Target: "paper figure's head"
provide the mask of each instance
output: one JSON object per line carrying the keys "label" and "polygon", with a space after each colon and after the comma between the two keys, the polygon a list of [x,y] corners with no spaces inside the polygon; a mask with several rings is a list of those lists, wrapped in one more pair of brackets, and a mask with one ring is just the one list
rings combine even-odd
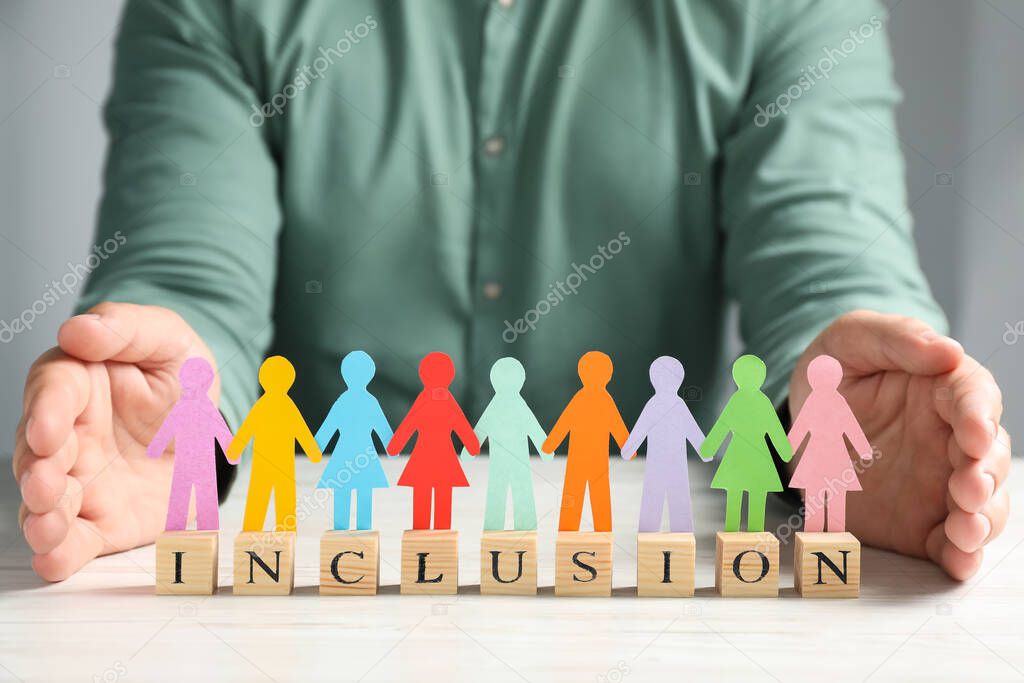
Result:
{"label": "paper figure's head", "polygon": [[589,351],[582,356],[578,364],[578,372],[583,385],[590,387],[605,387],[610,380],[613,372],[613,363],[607,354],[597,351]]}
{"label": "paper figure's head", "polygon": [[748,354],[740,357],[735,361],[732,370],[733,377],[737,386],[742,389],[760,389],[764,382],[766,377],[766,367],[763,361],[759,358],[753,355]]}
{"label": "paper figure's head", "polygon": [[182,396],[186,398],[193,398],[205,395],[213,383],[214,373],[212,368],[208,361],[200,357],[191,357],[184,362],[179,371],[179,379]]}
{"label": "paper figure's head", "polygon": [[490,372],[490,378],[492,385],[496,392],[520,392],[525,382],[525,370],[522,364],[517,359],[510,357],[505,357],[496,361],[493,365]]}
{"label": "paper figure's head", "polygon": [[651,383],[657,393],[677,393],[682,384],[684,377],[684,369],[679,360],[670,356],[661,356],[653,361],[650,366],[649,373]]}
{"label": "paper figure's head", "polygon": [[843,369],[838,360],[828,355],[820,355],[811,360],[807,369],[807,376],[809,384],[813,390],[837,390],[843,376]]}
{"label": "paper figure's head", "polygon": [[285,393],[292,385],[295,379],[295,370],[291,363],[285,358],[281,356],[273,356],[266,359],[261,366],[259,372],[259,382],[266,393]]}
{"label": "paper figure's head", "polygon": [[341,375],[347,387],[352,388],[365,388],[375,374],[375,363],[367,353],[361,350],[351,352],[344,357],[341,363],[340,370]]}
{"label": "paper figure's head", "polygon": [[425,388],[447,388],[454,378],[455,370],[452,360],[447,354],[440,352],[431,352],[424,357],[419,366],[419,375]]}

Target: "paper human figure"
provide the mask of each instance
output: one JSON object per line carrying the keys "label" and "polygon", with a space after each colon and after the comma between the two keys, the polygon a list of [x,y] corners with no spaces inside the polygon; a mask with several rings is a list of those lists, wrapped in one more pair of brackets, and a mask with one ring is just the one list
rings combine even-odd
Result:
{"label": "paper human figure", "polygon": [[537,522],[529,447],[531,440],[545,461],[553,460],[553,454],[544,452],[542,447],[547,436],[534,414],[521,395],[526,376],[524,367],[516,358],[506,357],[494,362],[490,372],[490,378],[495,394],[476,424],[474,430],[481,444],[488,441],[488,482],[484,530],[504,530],[506,499],[511,489],[514,530],[536,530]]}
{"label": "paper human figure", "polygon": [[345,355],[339,370],[347,388],[338,398],[316,433],[315,440],[323,453],[337,433],[339,439],[317,486],[334,490],[334,530],[345,530],[349,528],[352,495],[357,498],[356,528],[360,530],[372,529],[373,488],[388,488],[388,483],[373,440],[374,432],[385,446],[394,435],[377,399],[366,388],[375,374],[375,364],[366,352],[358,350]]}
{"label": "paper human figure", "polygon": [[147,449],[149,457],[156,458],[162,455],[173,439],[175,447],[172,481],[165,530],[170,531],[185,530],[193,488],[196,502],[196,530],[219,530],[218,492],[215,453],[215,442],[220,444],[223,451],[227,452],[232,436],[221,414],[207,394],[213,382],[215,372],[205,358],[193,357],[185,361],[179,371],[180,397],[164,420]]}
{"label": "paper human figure", "polygon": [[663,508],[667,498],[671,532],[693,532],[692,510],[686,457],[688,442],[699,453],[705,437],[683,399],[678,395],[684,376],[684,368],[678,360],[669,356],[661,356],[651,363],[649,372],[650,380],[655,392],[646,404],[622,449],[623,457],[631,458],[645,439],[648,443],[640,509],[639,532],[660,532]]}
{"label": "paper human figure", "polygon": [[765,438],[769,439],[784,462],[788,462],[793,454],[790,444],[772,403],[760,390],[766,378],[766,367],[761,359],[752,355],[743,355],[735,361],[731,372],[738,389],[730,398],[723,411],[707,436],[700,450],[702,458],[712,459],[728,436],[732,436],[710,487],[725,490],[727,495],[725,532],[739,531],[743,496],[747,492],[747,531],[763,531],[767,493],[784,490]]}
{"label": "paper human figure", "polygon": [[431,512],[433,507],[433,529],[451,529],[452,488],[469,486],[452,441],[453,431],[470,454],[479,454],[479,442],[462,410],[448,389],[455,376],[455,369],[450,357],[444,353],[431,352],[421,362],[418,372],[424,387],[408,413],[399,425],[387,448],[389,454],[398,455],[416,433],[417,438],[408,462],[397,484],[413,488],[413,529],[431,529]]}
{"label": "paper human figure", "polygon": [[844,372],[838,360],[828,355],[821,355],[812,359],[807,369],[807,377],[811,390],[793,424],[789,434],[789,440],[794,452],[799,452],[802,445],[806,442],[789,485],[805,490],[805,532],[845,532],[846,492],[862,490],[844,438],[847,438],[860,458],[870,461],[873,454],[869,443],[850,407],[838,390]]}
{"label": "paper human figure", "polygon": [[259,371],[259,382],[264,391],[244,420],[231,443],[227,453],[228,460],[237,461],[246,446],[253,440],[253,453],[250,482],[243,522],[243,531],[262,531],[271,495],[273,492],[276,523],[275,530],[279,532],[295,532],[296,526],[295,445],[297,441],[312,462],[319,462],[322,457],[321,451],[297,407],[287,393],[295,379],[295,369],[283,356],[272,356],[264,361]]}
{"label": "paper human figure", "polygon": [[589,490],[595,532],[612,532],[609,474],[609,436],[622,448],[628,436],[628,430],[607,388],[613,372],[612,360],[605,354],[597,351],[590,351],[583,355],[577,366],[582,385],[561,414],[542,447],[543,451],[553,453],[568,436],[569,442],[559,527],[559,531],[578,531],[582,515],[584,493]]}

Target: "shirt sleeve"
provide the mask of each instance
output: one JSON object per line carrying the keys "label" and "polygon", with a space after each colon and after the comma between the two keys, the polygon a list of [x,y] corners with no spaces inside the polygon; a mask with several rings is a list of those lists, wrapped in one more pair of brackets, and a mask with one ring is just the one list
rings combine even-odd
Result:
{"label": "shirt sleeve", "polygon": [[787,395],[789,377],[799,355],[822,329],[844,312],[862,308],[917,317],[944,331],[946,319],[934,300],[916,258],[904,180],[904,167],[893,114],[901,96],[894,82],[883,8],[876,2],[807,2],[760,3],[756,52],[750,83],[733,132],[723,144],[720,223],[723,237],[723,275],[727,293],[739,303],[741,336],[749,352],[761,356],[768,368],[767,394],[777,406]]}
{"label": "shirt sleeve", "polygon": [[277,262],[276,245],[281,222],[277,188],[277,170],[263,130],[250,123],[251,108],[260,101],[232,47],[227,3],[131,0],[126,7],[117,43],[113,90],[103,112],[110,140],[96,242],[105,255],[93,270],[78,308],[83,310],[104,300],[164,306],[178,312],[206,342],[216,359],[222,390],[220,407],[230,425],[238,426],[255,397],[258,366],[272,337],[271,309]]}

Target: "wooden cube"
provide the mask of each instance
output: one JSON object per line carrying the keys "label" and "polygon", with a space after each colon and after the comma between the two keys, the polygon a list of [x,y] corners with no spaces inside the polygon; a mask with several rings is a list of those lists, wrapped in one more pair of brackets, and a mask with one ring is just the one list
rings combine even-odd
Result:
{"label": "wooden cube", "polygon": [[320,548],[320,595],[376,595],[379,585],[379,532],[375,530],[364,531],[328,531],[321,537]]}
{"label": "wooden cube", "polygon": [[458,532],[454,530],[407,530],[403,533],[402,544],[401,583],[400,593],[407,594],[452,595],[458,592]]}
{"label": "wooden cube", "polygon": [[716,588],[722,597],[777,597],[779,588],[779,541],[773,534],[765,532],[718,532],[716,546]]}
{"label": "wooden cube", "polygon": [[607,597],[611,595],[612,577],[613,535],[609,532],[558,532],[556,540],[556,565],[555,596],[588,596]]}
{"label": "wooden cube", "polygon": [[257,531],[239,533],[234,542],[234,574],[233,593],[237,595],[289,595],[294,588],[295,532],[279,532]]}
{"label": "wooden cube", "polygon": [[156,542],[156,593],[168,595],[207,595],[215,593],[218,585],[218,563],[219,533],[215,531],[169,531],[159,535]]}
{"label": "wooden cube", "polygon": [[537,531],[514,531],[484,531],[481,540],[481,573],[480,586],[481,594],[535,595],[537,591]]}
{"label": "wooden cube", "polygon": [[637,596],[664,597],[693,597],[695,588],[695,563],[696,545],[694,533],[639,533],[637,540]]}
{"label": "wooden cube", "polygon": [[855,598],[859,595],[861,551],[859,540],[849,532],[796,532],[794,567],[794,581],[797,592],[804,597],[839,598]]}

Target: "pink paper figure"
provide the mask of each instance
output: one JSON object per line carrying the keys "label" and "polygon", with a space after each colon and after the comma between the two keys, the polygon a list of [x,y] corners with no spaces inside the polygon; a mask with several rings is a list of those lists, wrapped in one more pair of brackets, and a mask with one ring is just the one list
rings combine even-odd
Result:
{"label": "pink paper figure", "polygon": [[175,445],[173,475],[166,522],[166,531],[185,530],[193,487],[195,491],[197,530],[219,530],[218,493],[215,454],[215,440],[226,454],[232,435],[221,414],[207,395],[214,378],[213,369],[204,358],[194,357],[186,360],[179,370],[181,394],[147,448],[148,457],[159,458],[174,439]]}
{"label": "pink paper figure", "polygon": [[705,437],[683,399],[677,394],[684,377],[684,367],[675,357],[663,356],[653,361],[649,370],[650,381],[656,393],[649,399],[621,451],[624,458],[631,459],[645,438],[648,444],[639,518],[639,532],[660,532],[662,513],[667,498],[671,532],[693,532],[693,525],[687,463],[687,441],[699,453]]}
{"label": "pink paper figure", "polygon": [[862,460],[871,461],[872,449],[849,405],[838,389],[843,376],[843,370],[838,360],[828,355],[819,355],[811,361],[807,369],[807,376],[811,391],[795,420],[788,436],[795,454],[806,440],[806,444],[789,485],[805,490],[805,532],[821,532],[827,530],[831,532],[845,532],[846,495],[848,491],[862,491],[844,435]]}

